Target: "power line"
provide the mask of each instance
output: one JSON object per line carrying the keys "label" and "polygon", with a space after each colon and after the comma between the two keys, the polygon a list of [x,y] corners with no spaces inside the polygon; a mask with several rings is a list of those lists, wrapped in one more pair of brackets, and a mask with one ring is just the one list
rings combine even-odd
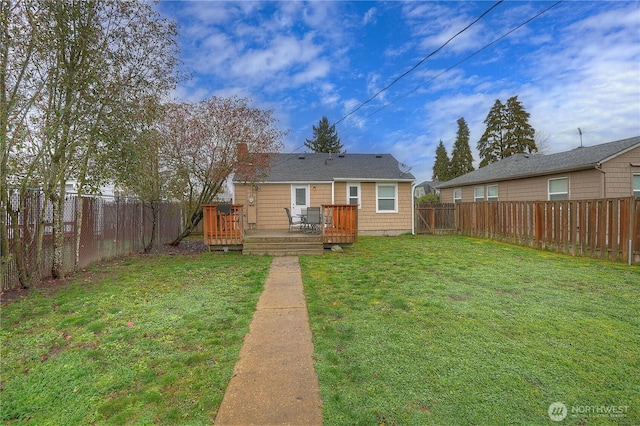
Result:
{"label": "power line", "polygon": [[[478,50],[446,69],[402,95],[396,98],[387,104],[382,106],[370,114],[352,124],[352,125],[341,130],[343,132],[350,129],[365,120],[398,101],[413,93],[421,87],[431,82],[465,62],[485,50],[507,37],[514,32],[541,16],[564,1],[565,0],[558,0],[558,1],[535,15],[512,29]],[[356,111],[357,109],[350,113],[349,115]],[[364,105],[363,103],[358,109]],[[347,117],[345,116],[342,120]]]}
{"label": "power line", "polygon": [[396,78],[389,84],[362,103],[356,108],[337,121],[334,125],[336,125],[344,120],[367,104],[394,85],[400,80],[413,71],[428,59],[441,50],[453,40],[479,21],[505,0],[499,0],[468,25],[461,30],[436,49],[423,58],[408,70],[406,71]]}

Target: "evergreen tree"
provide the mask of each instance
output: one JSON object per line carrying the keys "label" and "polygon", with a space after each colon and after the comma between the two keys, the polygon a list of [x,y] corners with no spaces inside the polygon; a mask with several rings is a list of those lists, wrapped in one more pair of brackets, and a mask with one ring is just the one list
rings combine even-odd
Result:
{"label": "evergreen tree", "polygon": [[518,153],[532,153],[538,151],[535,140],[535,129],[529,123],[530,114],[523,107],[517,96],[508,99],[506,104],[507,116],[506,138],[508,147],[506,156]]}
{"label": "evergreen tree", "polygon": [[530,153],[538,151],[535,141],[535,130],[528,122],[530,115],[515,96],[508,99],[506,105],[497,100],[484,121],[487,127],[477,145],[481,158],[480,167],[484,166],[517,153]]}
{"label": "evergreen tree", "polygon": [[449,172],[449,178],[452,179],[470,172],[474,170],[473,163],[473,158],[469,144],[470,134],[469,128],[465,119],[462,117],[457,120],[458,128],[452,154]]}
{"label": "evergreen tree", "polygon": [[505,130],[506,112],[506,108],[498,98],[494,104],[484,121],[486,127],[485,131],[477,144],[477,148],[481,160],[479,166],[483,167],[500,159],[501,155],[505,148],[504,136]]}
{"label": "evergreen tree", "polygon": [[433,169],[432,180],[446,181],[450,179],[449,175],[450,165],[450,161],[446,149],[443,143],[441,139],[436,151],[436,155],[434,164]]}
{"label": "evergreen tree", "polygon": [[323,116],[320,120],[318,126],[312,126],[313,132],[313,139],[305,141],[305,146],[317,153],[340,153],[343,147],[335,129],[335,125],[330,125],[327,117]]}

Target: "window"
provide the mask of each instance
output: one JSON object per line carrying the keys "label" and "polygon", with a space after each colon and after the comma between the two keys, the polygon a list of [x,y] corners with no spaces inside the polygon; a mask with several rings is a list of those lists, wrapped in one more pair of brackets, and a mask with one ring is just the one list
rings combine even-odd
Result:
{"label": "window", "polygon": [[478,187],[475,187],[474,190],[474,200],[475,202],[484,201],[484,187],[482,186]]}
{"label": "window", "polygon": [[347,204],[353,204],[358,205],[358,208],[361,208],[360,195],[360,184],[347,184]]}
{"label": "window", "polygon": [[557,179],[548,179],[548,198],[550,201],[561,200],[568,200],[568,178],[559,178]]}
{"label": "window", "polygon": [[498,201],[498,185],[488,185],[487,188],[487,201]]}
{"label": "window", "polygon": [[453,201],[454,203],[461,202],[462,200],[462,189],[460,188],[455,188],[453,192]]}
{"label": "window", "polygon": [[397,212],[397,186],[394,184],[377,184],[377,213],[386,212],[388,213]]}
{"label": "window", "polygon": [[636,197],[640,197],[640,174],[634,174],[633,177],[633,195]]}

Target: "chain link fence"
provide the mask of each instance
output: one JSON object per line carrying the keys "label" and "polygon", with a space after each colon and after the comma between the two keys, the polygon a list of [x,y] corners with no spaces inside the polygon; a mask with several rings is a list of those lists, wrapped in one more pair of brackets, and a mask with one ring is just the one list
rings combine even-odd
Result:
{"label": "chain link fence", "polygon": [[[73,195],[66,197],[64,213],[64,268],[68,271],[83,267],[91,263],[143,251],[151,240],[153,229],[153,212],[151,206],[136,199],[120,197],[87,196],[80,198]],[[2,290],[10,289],[20,286],[19,267],[17,262],[21,262],[34,281],[50,276],[53,259],[53,211],[50,203],[44,203],[43,194],[35,191],[21,197],[17,192],[10,194],[10,207],[6,222],[10,257],[7,265],[2,274]],[[182,225],[180,204],[161,201],[157,206],[158,212],[155,233],[155,244],[162,244],[171,241],[180,233]],[[40,261],[37,261],[37,248],[39,231],[43,234]]]}

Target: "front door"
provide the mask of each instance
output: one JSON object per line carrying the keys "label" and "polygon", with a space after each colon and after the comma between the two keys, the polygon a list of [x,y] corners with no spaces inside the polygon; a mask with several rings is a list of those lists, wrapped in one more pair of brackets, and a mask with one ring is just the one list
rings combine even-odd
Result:
{"label": "front door", "polygon": [[309,196],[308,185],[292,185],[291,202],[291,213],[294,218],[302,213],[302,209],[306,209],[309,204]]}

